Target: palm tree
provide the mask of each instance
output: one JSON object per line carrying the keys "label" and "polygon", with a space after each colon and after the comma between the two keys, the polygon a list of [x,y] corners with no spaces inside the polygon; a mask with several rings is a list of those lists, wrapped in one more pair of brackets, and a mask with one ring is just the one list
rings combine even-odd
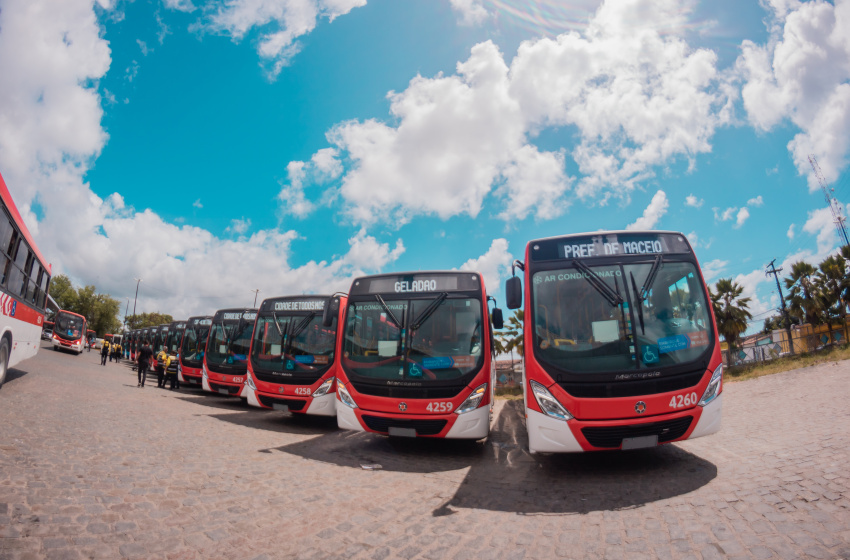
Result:
{"label": "palm tree", "polygon": [[821,303],[816,296],[818,292],[815,275],[817,270],[814,266],[804,261],[798,261],[792,265],[790,277],[785,279],[786,288],[790,290],[787,300],[790,314],[799,318],[805,323],[816,324],[820,323]]}
{"label": "palm tree", "polygon": [[753,317],[748,309],[750,297],[740,297],[744,288],[729,278],[717,280],[715,291],[711,292],[711,298],[718,330],[726,341],[729,347],[727,354],[727,365],[731,366],[733,351],[737,341],[741,334],[747,330],[747,321]]}
{"label": "palm tree", "polygon": [[508,319],[503,330],[497,335],[499,339],[502,348],[501,352],[511,354],[512,372],[513,370],[513,350],[516,349],[520,356],[524,357],[523,330],[523,325],[524,313],[522,309],[517,309]]}
{"label": "palm tree", "polygon": [[821,309],[826,310],[827,320],[846,318],[846,305],[843,300],[843,296],[850,286],[850,280],[847,276],[845,259],[839,255],[832,255],[820,263],[816,279]]}

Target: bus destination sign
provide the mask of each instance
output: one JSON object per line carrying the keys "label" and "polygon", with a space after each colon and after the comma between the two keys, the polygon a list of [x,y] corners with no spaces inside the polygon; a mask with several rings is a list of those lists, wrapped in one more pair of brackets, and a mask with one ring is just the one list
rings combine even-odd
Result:
{"label": "bus destination sign", "polygon": [[541,240],[532,243],[532,259],[536,261],[562,259],[589,259],[616,256],[650,256],[674,253],[678,254],[691,252],[689,245],[682,234],[656,233],[601,233],[596,235]]}
{"label": "bus destination sign", "polygon": [[436,274],[423,273],[421,274],[407,274],[357,279],[352,287],[352,295],[365,294],[384,294],[395,295],[427,293],[438,293],[452,291],[472,291],[480,289],[480,283],[477,274],[468,273]]}
{"label": "bus destination sign", "polygon": [[273,307],[275,311],[322,311],[325,306],[325,300],[295,300],[293,301],[275,301]]}

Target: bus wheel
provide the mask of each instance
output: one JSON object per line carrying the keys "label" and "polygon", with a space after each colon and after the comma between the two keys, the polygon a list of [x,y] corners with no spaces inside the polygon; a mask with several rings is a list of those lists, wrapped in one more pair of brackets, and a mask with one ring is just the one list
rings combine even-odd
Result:
{"label": "bus wheel", "polygon": [[9,361],[9,354],[10,354],[8,341],[5,338],[0,344],[0,389],[4,383],[6,379],[8,369]]}

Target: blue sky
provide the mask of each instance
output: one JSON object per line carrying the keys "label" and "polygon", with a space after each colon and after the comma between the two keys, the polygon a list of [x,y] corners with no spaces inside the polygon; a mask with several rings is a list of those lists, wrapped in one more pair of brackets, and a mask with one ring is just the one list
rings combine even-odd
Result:
{"label": "blue sky", "polygon": [[[203,2],[199,0],[0,0],[0,69],[6,77],[0,93],[0,170],[56,270],[122,298],[132,297],[137,276],[143,278],[139,309],[183,316],[251,302],[256,287],[262,297],[345,288],[354,274],[467,266],[481,270],[498,297],[512,258],[521,258],[528,239],[637,224],[687,233],[710,278],[734,277],[746,287],[758,320],[776,306],[775,286],[762,275],[766,262],[818,261],[837,247],[837,238],[804,156],[815,155],[842,203],[850,198],[847,152],[850,145],[850,42],[838,31],[850,18],[848,2],[758,2],[486,0],[234,0]],[[28,53],[21,61],[10,55],[9,45]]]}

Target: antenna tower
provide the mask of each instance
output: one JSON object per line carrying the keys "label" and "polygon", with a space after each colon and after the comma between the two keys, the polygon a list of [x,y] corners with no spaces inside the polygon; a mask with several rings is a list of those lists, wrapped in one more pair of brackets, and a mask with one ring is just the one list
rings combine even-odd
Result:
{"label": "antenna tower", "polygon": [[834,189],[828,188],[825,180],[816,159],[813,155],[809,155],[808,159],[821,187],[825,197],[826,202],[831,211],[834,222],[843,242],[843,245],[850,245],[850,240],[847,233],[845,225],[846,218],[845,218],[842,205],[833,197]]}

